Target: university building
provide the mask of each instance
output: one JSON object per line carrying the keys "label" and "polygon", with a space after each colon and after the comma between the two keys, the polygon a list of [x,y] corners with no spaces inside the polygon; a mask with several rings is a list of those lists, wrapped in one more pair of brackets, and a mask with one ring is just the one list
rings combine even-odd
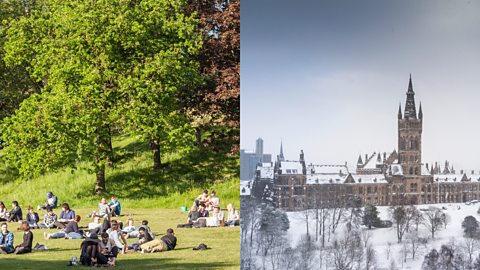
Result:
{"label": "university building", "polygon": [[307,164],[303,152],[300,153],[299,160],[289,161],[284,159],[282,149],[274,163],[267,163],[257,166],[255,178],[256,185],[266,186],[266,193],[272,194],[273,202],[276,206],[288,210],[295,210],[322,206],[358,204],[390,205],[405,204],[422,204],[464,202],[480,199],[480,175],[473,171],[456,173],[447,161],[443,169],[436,163],[430,165],[422,163],[422,139],[423,115],[421,103],[417,113],[411,77],[410,77],[403,114],[400,105],[398,113],[398,151],[370,154],[363,157],[359,156],[355,171],[350,171],[346,165],[321,165]]}

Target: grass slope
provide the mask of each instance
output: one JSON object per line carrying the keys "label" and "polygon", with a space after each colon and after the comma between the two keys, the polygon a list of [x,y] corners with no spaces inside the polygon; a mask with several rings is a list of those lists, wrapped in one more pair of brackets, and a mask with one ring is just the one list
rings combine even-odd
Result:
{"label": "grass slope", "polygon": [[[123,212],[133,218],[137,226],[142,220],[147,219],[152,230],[161,237],[168,228],[174,228],[178,241],[176,249],[168,252],[148,254],[137,253],[133,254],[119,254],[116,269],[183,269],[187,270],[196,269],[240,269],[240,254],[239,227],[202,228],[198,229],[176,228],[177,224],[186,222],[186,213],[176,209],[136,209],[126,208]],[[0,255],[1,269],[71,269],[65,265],[74,256],[80,257],[80,244],[83,240],[75,240],[57,239],[43,240],[43,231],[55,232],[56,230],[39,229],[41,230],[33,230],[34,236],[34,246],[37,242],[48,245],[49,251],[35,251],[29,254],[19,255]],[[15,231],[15,245],[21,243],[22,233],[14,230],[16,223],[9,223],[10,231]],[[191,249],[201,243],[205,243],[211,249],[204,251],[195,251]],[[94,208],[73,209],[83,218]],[[87,226],[89,219],[84,218],[80,223],[81,226]],[[137,239],[127,239],[128,243],[132,243]],[[120,218],[125,221],[127,216]],[[43,215],[43,211],[38,214]]]}
{"label": "grass slope", "polygon": [[[139,141],[135,136],[120,136],[113,139],[113,144],[115,156],[115,164],[113,168],[108,168],[106,172],[107,195],[117,195],[123,207],[142,208],[178,208],[182,206],[190,206],[193,200],[203,189],[216,190],[221,202],[221,206],[225,207],[227,203],[233,203],[237,209],[240,205],[238,169],[239,165],[239,159],[237,155],[233,156],[214,154],[210,152],[194,151],[187,154],[171,153],[164,153],[162,157],[164,169],[157,171],[152,170],[152,156],[146,143]],[[0,150],[0,182],[4,183],[0,187],[0,200],[4,201],[9,209],[11,200],[17,200],[22,207],[40,204],[44,202],[47,191],[53,191],[58,197],[60,202],[68,202],[73,208],[90,207],[96,204],[101,197],[92,193],[96,175],[88,171],[86,163],[79,163],[76,170],[68,168],[30,179],[20,179],[12,175],[6,168]]]}

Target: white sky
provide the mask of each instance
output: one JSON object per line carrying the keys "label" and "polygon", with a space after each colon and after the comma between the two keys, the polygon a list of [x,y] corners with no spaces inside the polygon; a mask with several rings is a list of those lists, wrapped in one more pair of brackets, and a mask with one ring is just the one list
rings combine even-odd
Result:
{"label": "white sky", "polygon": [[397,149],[397,115],[399,101],[404,109],[409,76],[411,72],[417,108],[421,101],[424,116],[422,148],[422,162],[439,161],[442,165],[447,158],[456,169],[480,170],[480,45],[480,2],[460,1],[330,1],[326,2],[306,1],[293,5],[291,1],[260,1],[244,0],[242,4],[241,112],[241,149],[254,149],[256,139],[261,136],[264,141],[264,152],[277,156],[282,138],[286,159],[296,159],[303,148],[307,163],[338,164],[347,161],[350,166],[355,164],[359,154]]}

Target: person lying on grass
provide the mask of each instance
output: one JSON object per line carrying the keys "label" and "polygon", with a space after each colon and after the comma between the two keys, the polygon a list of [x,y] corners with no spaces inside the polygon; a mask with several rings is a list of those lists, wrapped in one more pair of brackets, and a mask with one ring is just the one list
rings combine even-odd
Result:
{"label": "person lying on grass", "polygon": [[172,250],[176,247],[177,239],[173,230],[174,229],[168,228],[166,234],[159,239],[156,239],[145,243],[141,245],[142,253],[150,252],[151,253],[158,251],[160,252],[165,251]]}
{"label": "person lying on grass", "polygon": [[9,231],[8,230],[7,223],[3,222],[0,226],[1,226],[0,241],[0,253],[2,254],[6,254],[14,252],[13,241],[14,243],[14,234]]}
{"label": "person lying on grass", "polygon": [[29,224],[25,221],[23,221],[19,229],[23,231],[24,231],[23,238],[23,242],[15,247],[14,255],[15,254],[21,254],[30,253],[32,250],[33,237],[33,233],[31,232]]}
{"label": "person lying on grass", "polygon": [[53,211],[51,208],[48,207],[46,208],[47,212],[44,216],[44,218],[43,223],[40,223],[39,226],[41,228],[48,228],[48,229],[52,228],[56,228],[56,226],[55,224],[57,220],[57,216]]}
{"label": "person lying on grass", "polygon": [[87,236],[88,236],[92,233],[96,233],[97,235],[103,232],[102,226],[102,222],[100,222],[100,217],[98,216],[94,216],[93,219],[93,221],[88,224],[88,229]]}
{"label": "person lying on grass", "polygon": [[141,245],[151,241],[154,240],[151,234],[147,232],[146,231],[145,227],[140,227],[139,230],[139,241],[132,244],[133,245],[128,246],[128,249],[134,251],[140,251],[141,249]]}
{"label": "person lying on grass", "polygon": [[82,239],[83,237],[83,231],[79,230],[78,223],[81,219],[80,215],[76,215],[73,221],[70,221],[65,228],[58,232],[50,234],[51,233],[44,232],[44,237],[46,240],[51,239],[59,238],[78,239]]}

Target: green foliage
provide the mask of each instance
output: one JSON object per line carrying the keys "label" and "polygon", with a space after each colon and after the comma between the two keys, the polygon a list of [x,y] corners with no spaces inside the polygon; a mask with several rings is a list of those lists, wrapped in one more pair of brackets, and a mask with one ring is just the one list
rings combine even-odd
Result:
{"label": "green foliage", "polygon": [[[240,203],[238,170],[239,164],[238,156],[218,155],[203,156],[196,151],[189,154],[181,153],[165,153],[165,169],[158,171],[151,170],[151,157],[147,146],[134,136],[121,136],[114,138],[113,143],[114,150],[117,154],[117,161],[114,168],[107,168],[107,174],[112,176],[106,180],[110,188],[107,195],[117,195],[123,204],[131,208],[178,208],[182,206],[190,206],[195,198],[201,193],[203,189],[216,190],[222,207],[231,202],[238,208]],[[101,196],[91,194],[93,177],[88,170],[88,162],[77,163],[78,169],[72,171],[69,166],[55,172],[49,172],[41,176],[17,180],[15,174],[6,167],[5,160],[6,151],[0,150],[0,156],[0,197],[5,203],[16,199],[23,205],[35,205],[43,203],[47,191],[53,191],[58,197],[61,202],[69,202],[72,207],[86,207],[97,204]]]}
{"label": "green foliage", "polygon": [[2,128],[6,145],[7,158],[10,165],[15,166],[23,176],[34,176],[69,165],[74,168],[79,161],[89,161],[89,171],[97,173],[96,191],[102,192],[105,188],[104,177],[106,164],[112,157],[110,142],[113,128],[135,131],[146,138],[161,141],[165,149],[180,148],[192,149],[193,133],[175,99],[176,93],[196,79],[197,64],[189,59],[201,48],[201,38],[196,31],[196,20],[191,16],[185,16],[182,1],[165,0],[135,1],[63,1],[48,0],[38,2],[31,15],[22,17],[12,22],[7,31],[6,52],[5,61],[13,65],[27,63],[32,76],[44,85],[41,94],[30,97],[13,116],[6,120]]}

